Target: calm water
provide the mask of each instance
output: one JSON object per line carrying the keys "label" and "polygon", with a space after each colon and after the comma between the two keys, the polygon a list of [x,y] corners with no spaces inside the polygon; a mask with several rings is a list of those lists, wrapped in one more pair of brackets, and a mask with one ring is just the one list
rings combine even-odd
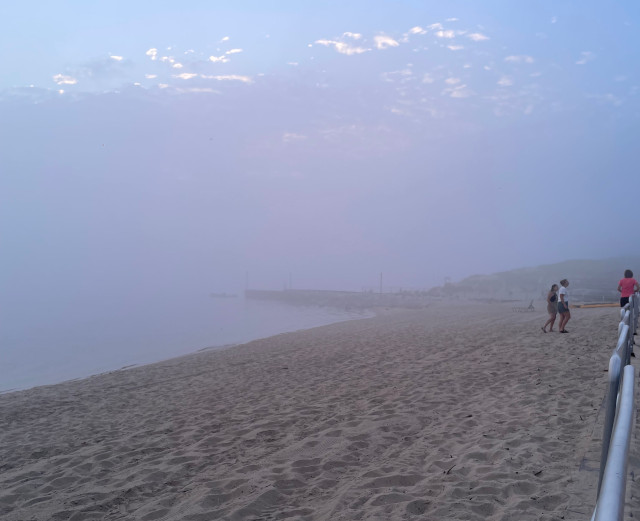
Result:
{"label": "calm water", "polygon": [[318,307],[300,307],[279,303],[231,298],[215,298],[203,297],[130,302],[123,306],[89,303],[80,303],[72,310],[51,308],[35,313],[32,308],[29,315],[40,317],[26,322],[16,315],[13,320],[5,320],[0,331],[0,392],[56,383],[75,378],[80,378],[137,364],[146,364],[194,352],[202,348],[240,343],[281,333],[369,316],[365,314]]}

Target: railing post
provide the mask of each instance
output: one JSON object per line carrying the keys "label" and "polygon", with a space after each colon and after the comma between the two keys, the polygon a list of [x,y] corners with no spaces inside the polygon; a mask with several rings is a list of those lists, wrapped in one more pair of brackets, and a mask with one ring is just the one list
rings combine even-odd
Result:
{"label": "railing post", "polygon": [[618,341],[615,350],[615,352],[619,355],[622,362],[626,361],[628,346],[629,326],[626,324],[621,324],[620,333]]}
{"label": "railing post", "polygon": [[628,336],[628,357],[625,364],[631,364],[631,353],[633,352],[634,340],[635,328],[636,316],[635,307],[633,301],[631,302],[630,311],[629,326],[630,328]]}
{"label": "railing post", "polygon": [[632,324],[630,324],[632,327],[632,334],[635,335],[637,331],[638,325],[638,320],[640,313],[640,298],[638,294],[633,294],[630,298],[631,307],[632,313]]}
{"label": "railing post", "polygon": [[636,292],[633,296],[633,300],[635,307],[635,317],[634,330],[634,334],[636,333],[638,325],[638,318],[640,314],[640,295]]}
{"label": "railing post", "polygon": [[604,428],[603,433],[599,477],[597,491],[598,498],[600,491],[608,454],[611,436],[613,429],[620,380],[621,362],[621,358],[615,351],[610,359],[608,376],[609,386],[606,398]]}
{"label": "railing post", "polygon": [[628,308],[625,313],[624,322],[627,328],[626,341],[624,356],[622,359],[623,366],[630,364],[630,355],[632,347],[631,319],[631,312]]}
{"label": "railing post", "polygon": [[634,411],[635,371],[633,366],[629,365],[625,367],[619,406],[611,441],[601,489],[596,506],[594,517],[595,521],[619,521],[623,519],[625,500],[628,456],[633,420]]}

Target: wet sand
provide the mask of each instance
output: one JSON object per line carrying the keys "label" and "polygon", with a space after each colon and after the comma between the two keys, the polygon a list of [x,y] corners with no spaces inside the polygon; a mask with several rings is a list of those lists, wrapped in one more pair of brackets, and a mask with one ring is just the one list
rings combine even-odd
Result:
{"label": "wet sand", "polygon": [[[545,312],[513,313],[509,304],[436,305],[417,311],[394,311],[372,318],[279,335],[222,351],[206,351],[156,364],[0,396],[0,518],[7,520],[278,520],[566,520],[589,519],[594,505],[608,359],[615,344],[619,312],[613,308],[574,309],[568,335],[541,333]],[[636,483],[629,477],[626,518],[638,510]],[[637,473],[640,451],[635,428],[629,473]]]}

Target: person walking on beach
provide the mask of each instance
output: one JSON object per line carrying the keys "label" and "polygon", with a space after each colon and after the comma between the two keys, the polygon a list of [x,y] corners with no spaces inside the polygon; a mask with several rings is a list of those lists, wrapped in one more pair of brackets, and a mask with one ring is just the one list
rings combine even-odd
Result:
{"label": "person walking on beach", "polygon": [[562,333],[568,333],[565,327],[571,317],[569,307],[569,303],[568,292],[567,288],[569,285],[569,281],[566,279],[562,279],[560,282],[561,287],[559,293],[558,311],[560,315],[559,332]]}
{"label": "person walking on beach", "polygon": [[617,290],[621,293],[620,303],[620,307],[623,307],[630,302],[629,301],[630,296],[635,292],[640,291],[640,286],[636,280],[633,276],[633,272],[627,268],[624,273],[624,278],[620,280],[618,286]]}
{"label": "person walking on beach", "polygon": [[546,299],[547,303],[547,309],[549,316],[547,321],[542,328],[543,332],[547,332],[546,328],[549,324],[549,331],[552,332],[558,311],[558,307],[557,302],[558,298],[557,294],[558,288],[558,284],[553,284],[550,290],[547,295]]}

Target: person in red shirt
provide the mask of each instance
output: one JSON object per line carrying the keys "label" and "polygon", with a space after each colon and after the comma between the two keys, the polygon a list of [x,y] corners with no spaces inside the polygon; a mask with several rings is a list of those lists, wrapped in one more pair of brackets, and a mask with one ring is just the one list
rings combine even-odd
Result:
{"label": "person in red shirt", "polygon": [[640,291],[640,286],[638,282],[633,277],[633,272],[627,269],[624,273],[624,278],[620,280],[618,286],[617,290],[621,293],[620,303],[620,307],[624,307],[629,301],[629,297],[635,292]]}

